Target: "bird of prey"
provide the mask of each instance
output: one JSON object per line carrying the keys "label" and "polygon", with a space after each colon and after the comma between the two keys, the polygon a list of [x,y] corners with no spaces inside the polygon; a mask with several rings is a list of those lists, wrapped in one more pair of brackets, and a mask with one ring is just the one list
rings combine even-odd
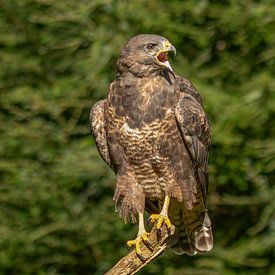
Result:
{"label": "bird of prey", "polygon": [[117,72],[115,80],[109,86],[107,98],[96,103],[92,108],[90,117],[91,129],[100,155],[116,174],[116,187],[114,197],[116,209],[121,217],[126,221],[130,218],[134,222],[138,221],[139,225],[136,239],[126,242],[130,246],[135,246],[136,253],[141,256],[140,247],[141,243],[148,244],[148,233],[145,228],[144,221],[144,214],[146,210],[150,215],[150,219],[159,230],[163,224],[169,229],[172,223],[175,227],[175,232],[167,241],[169,247],[176,253],[193,255],[211,250],[213,246],[213,239],[210,219],[207,208],[208,166],[208,158],[211,139],[211,131],[208,117],[204,111],[200,94],[188,80],[175,74],[168,60],[168,51],[176,52],[175,47],[165,38],[159,35],[141,34],[129,40],[122,50],[117,63]]}

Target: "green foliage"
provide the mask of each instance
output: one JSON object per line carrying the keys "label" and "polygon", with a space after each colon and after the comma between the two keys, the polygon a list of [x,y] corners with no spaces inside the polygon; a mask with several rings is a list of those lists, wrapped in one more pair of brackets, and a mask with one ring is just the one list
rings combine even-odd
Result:
{"label": "green foliage", "polygon": [[171,62],[176,72],[189,78],[201,92],[213,125],[213,142],[210,164],[210,180],[209,201],[215,236],[215,246],[212,252],[199,256],[177,256],[168,251],[144,270],[142,274],[275,274],[274,194],[275,146],[274,142],[275,98],[275,47],[275,6],[273,0],[259,1],[246,0],[240,1],[194,1],[134,0],[130,1],[92,0],[66,1],[44,0],[0,0],[0,87],[1,95],[0,131],[1,135],[0,152],[1,202],[0,221],[0,274],[102,274],[127,252],[125,243],[136,234],[137,226],[124,224],[115,213],[112,199],[115,179],[113,174],[100,158],[90,135],[88,118],[91,105],[105,96],[108,85],[115,75],[115,63],[121,48],[127,39],[138,33],[155,33],[168,37],[177,48],[178,56]]}

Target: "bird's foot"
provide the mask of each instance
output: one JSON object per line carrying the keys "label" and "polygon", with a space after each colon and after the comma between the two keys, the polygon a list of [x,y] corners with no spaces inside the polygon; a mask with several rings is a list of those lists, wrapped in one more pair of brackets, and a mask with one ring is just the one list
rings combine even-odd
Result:
{"label": "bird's foot", "polygon": [[158,228],[159,230],[164,222],[169,230],[170,229],[172,225],[171,224],[170,220],[167,215],[164,215],[160,213],[161,214],[153,214],[151,215],[149,220],[153,223],[153,222],[157,221],[156,226],[157,230]]}
{"label": "bird's foot", "polygon": [[149,233],[145,231],[144,233],[138,234],[137,238],[133,240],[129,240],[127,243],[128,247],[135,246],[135,249],[136,253],[140,259],[144,260],[143,261],[147,259],[142,255],[141,250],[141,243],[143,242],[148,248],[152,250],[153,248],[151,242],[150,242],[148,237],[149,235]]}

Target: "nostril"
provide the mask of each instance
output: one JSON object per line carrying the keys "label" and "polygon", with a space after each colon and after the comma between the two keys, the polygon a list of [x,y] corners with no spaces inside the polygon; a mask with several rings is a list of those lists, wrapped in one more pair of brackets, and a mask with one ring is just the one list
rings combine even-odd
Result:
{"label": "nostril", "polygon": [[166,41],[165,43],[165,47],[168,48],[171,46],[170,42]]}

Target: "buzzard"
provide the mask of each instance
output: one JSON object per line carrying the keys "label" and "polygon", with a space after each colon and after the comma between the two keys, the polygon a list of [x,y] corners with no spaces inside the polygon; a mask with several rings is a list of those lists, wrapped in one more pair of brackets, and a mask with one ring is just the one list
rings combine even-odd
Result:
{"label": "buzzard", "polygon": [[141,256],[140,251],[141,241],[148,245],[148,234],[144,225],[144,212],[151,214],[150,219],[159,230],[164,223],[169,230],[172,223],[175,227],[175,234],[168,239],[168,246],[176,253],[193,255],[211,250],[213,246],[213,239],[210,220],[207,208],[208,167],[208,158],[211,139],[211,131],[208,117],[204,111],[201,98],[198,92],[188,80],[175,74],[168,61],[168,51],[176,52],[175,47],[165,38],[158,35],[141,34],[132,38],[124,47],[118,60],[116,79],[111,83],[107,94],[107,98],[96,103],[92,108],[90,117],[91,129],[100,155],[116,174],[116,187],[114,198],[116,209],[121,217],[126,221],[130,218],[134,223],[138,219],[139,226],[136,239],[127,242],[128,246],[135,246],[136,253]]}

